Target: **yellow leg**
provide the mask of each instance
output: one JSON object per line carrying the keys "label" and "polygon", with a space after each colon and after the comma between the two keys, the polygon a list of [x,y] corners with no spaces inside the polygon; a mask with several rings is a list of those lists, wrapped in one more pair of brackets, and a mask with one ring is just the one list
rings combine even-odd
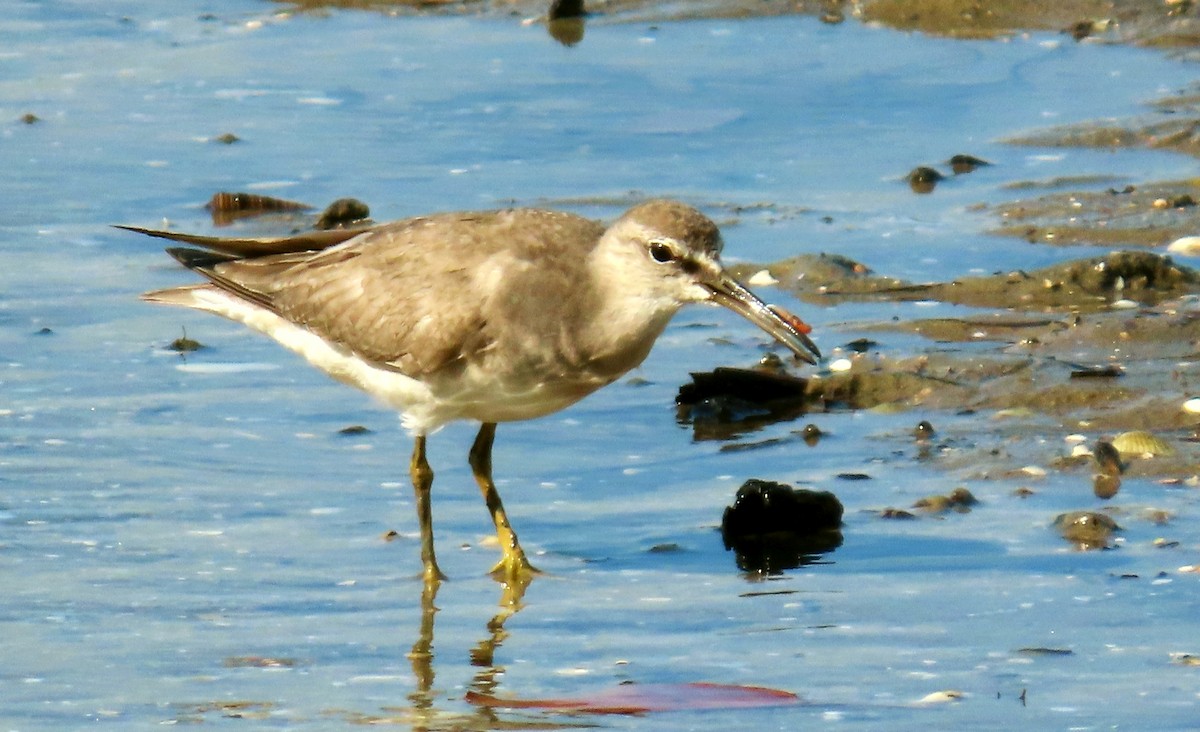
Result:
{"label": "yellow leg", "polygon": [[432,522],[431,491],[434,474],[426,459],[424,435],[418,435],[415,440],[414,450],[410,464],[410,474],[413,482],[417,513],[420,530],[421,554],[424,579],[427,585],[446,578],[438,567],[435,554]]}
{"label": "yellow leg", "polygon": [[492,479],[492,469],[491,454],[496,428],[496,423],[483,423],[469,454],[469,462],[476,480],[482,492],[486,504],[494,522],[503,557],[492,569],[492,574],[500,578],[515,580],[525,579],[538,571],[528,561],[506,515],[501,499]]}

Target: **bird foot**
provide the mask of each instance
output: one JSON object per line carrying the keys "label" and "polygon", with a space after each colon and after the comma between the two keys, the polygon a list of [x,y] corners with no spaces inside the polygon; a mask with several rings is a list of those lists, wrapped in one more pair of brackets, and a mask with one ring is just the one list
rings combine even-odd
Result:
{"label": "bird foot", "polygon": [[435,585],[448,578],[440,569],[436,563],[426,563],[422,572],[422,579],[426,586]]}
{"label": "bird foot", "polygon": [[511,553],[506,553],[498,563],[488,573],[495,579],[502,582],[509,581],[525,584],[535,576],[543,573],[528,561],[523,552],[519,551]]}

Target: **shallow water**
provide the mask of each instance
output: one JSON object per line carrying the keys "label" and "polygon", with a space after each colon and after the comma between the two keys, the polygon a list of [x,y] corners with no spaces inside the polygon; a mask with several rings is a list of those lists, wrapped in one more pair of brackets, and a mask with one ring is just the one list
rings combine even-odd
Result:
{"label": "shallow water", "polygon": [[[406,464],[410,444],[393,415],[310,370],[276,346],[215,318],[142,305],[136,293],[186,280],[154,243],[106,227],[114,222],[208,230],[203,203],[217,190],[251,190],[322,204],[347,194],[367,200],[379,221],[436,209],[580,201],[573,209],[609,218],[629,191],[676,196],[705,207],[725,224],[729,260],[769,261],[800,252],[836,251],[911,280],[1043,265],[1075,254],[979,234],[989,221],[969,206],[1003,199],[1003,182],[1096,172],[1134,181],[1190,176],[1192,161],[1163,153],[1014,149],[996,140],[1045,125],[1142,112],[1141,104],[1190,83],[1193,69],[1153,53],[1042,36],[974,44],[801,19],[644,24],[590,23],[583,43],[568,49],[512,19],[392,18],[358,12],[287,18],[256,2],[209,2],[189,9],[135,3],[17,4],[0,23],[0,201],[0,567],[7,591],[0,598],[0,723],[6,729],[69,729],[94,721],[125,729],[249,716],[255,726],[318,729],[365,721],[490,728],[513,722],[671,729],[786,728],[836,722],[842,729],[1191,728],[1200,702],[1194,669],[1170,662],[1172,652],[1196,653],[1197,580],[1176,568],[1197,562],[1194,491],[1129,480],[1116,502],[1125,531],[1116,551],[1075,553],[1047,526],[1057,512],[1096,506],[1079,475],[980,480],[969,467],[943,470],[912,441],[911,428],[923,417],[974,442],[940,441],[940,454],[1020,447],[989,415],[838,413],[815,415],[740,438],[759,447],[727,452],[676,424],[672,398],[689,370],[754,363],[764,338],[731,314],[703,308],[681,314],[639,373],[561,414],[499,429],[494,468],[511,517],[545,576],[530,586],[522,610],[491,631],[502,588],[484,575],[494,560],[487,518],[465,464],[473,426],[453,425],[431,439],[438,540],[450,581],[439,592],[429,668],[407,658],[422,629],[419,566]],[[739,574],[715,527],[739,484],[752,476],[834,490],[846,506],[845,544],[819,564],[762,581]],[[721,682],[789,689],[804,706],[605,717],[478,710],[462,699],[468,688],[521,698],[575,697],[623,683]],[[854,323],[953,310],[950,306],[871,303],[814,311],[767,292],[811,321],[825,350],[857,336]],[[969,515],[883,522],[873,512],[963,484],[984,502]],[[910,169],[967,152],[997,163],[916,197],[901,180]],[[185,358],[164,349],[182,330],[208,347]],[[831,435],[810,449],[793,434],[810,418]],[[498,640],[493,666],[470,664],[473,647]],[[952,689],[966,694],[955,704],[915,704],[929,693]],[[1140,514],[1147,505],[1177,512],[1176,521],[1159,527]],[[921,341],[889,335],[893,348],[919,350]],[[1072,655],[1019,653],[1026,647],[1071,649]],[[427,694],[416,694],[418,673],[435,673]],[[1010,496],[1022,484],[1038,489],[1030,500]],[[1153,548],[1158,535],[1180,542],[1178,549]],[[228,131],[242,139],[229,146],[209,140]],[[349,424],[370,427],[366,435],[338,435]],[[872,481],[838,480],[846,472],[868,472]],[[766,203],[736,216],[724,206]]]}

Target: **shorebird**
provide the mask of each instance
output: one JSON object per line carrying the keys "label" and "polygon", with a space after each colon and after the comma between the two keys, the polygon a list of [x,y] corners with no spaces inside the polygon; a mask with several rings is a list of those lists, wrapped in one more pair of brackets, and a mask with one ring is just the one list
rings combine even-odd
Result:
{"label": "shorebird", "polygon": [[125,226],[119,228],[193,245],[166,251],[207,281],[144,293],[144,300],[216,313],[267,335],[335,379],[361,389],[401,412],[403,425],[415,438],[409,469],[415,492],[424,576],[428,582],[443,578],[435,556],[430,499],[433,474],[426,458],[426,436],[455,419],[481,422],[468,459],[493,520],[503,556],[492,571],[499,576],[526,577],[535,572],[513,531],[492,478],[491,452],[497,423],[535,418],[561,410],[639,366],[674,314],[686,303],[717,303],[746,317],[804,360],[814,364],[820,355],[799,318],[765,303],[731,277],[720,264],[722,242],[717,225],[695,208],[675,201],[652,200],[630,208],[610,226],[570,213],[529,208],[494,211],[431,214],[357,230],[316,231],[283,238],[219,238]]}

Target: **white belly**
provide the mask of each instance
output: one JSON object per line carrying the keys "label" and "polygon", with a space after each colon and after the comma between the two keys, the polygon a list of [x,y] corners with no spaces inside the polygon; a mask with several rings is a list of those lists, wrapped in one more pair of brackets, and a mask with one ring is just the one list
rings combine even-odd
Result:
{"label": "white belly", "polygon": [[260,306],[219,289],[207,286],[194,286],[155,293],[157,301],[208,311],[241,323],[270,337],[333,378],[362,390],[402,413],[402,424],[414,434],[427,434],[454,420],[467,419],[483,422],[515,421],[540,417],[570,405],[609,382],[595,379],[544,381],[528,378],[500,383],[480,366],[472,365],[457,373],[422,381],[363,359],[347,350],[324,340],[305,327],[295,324]]}

